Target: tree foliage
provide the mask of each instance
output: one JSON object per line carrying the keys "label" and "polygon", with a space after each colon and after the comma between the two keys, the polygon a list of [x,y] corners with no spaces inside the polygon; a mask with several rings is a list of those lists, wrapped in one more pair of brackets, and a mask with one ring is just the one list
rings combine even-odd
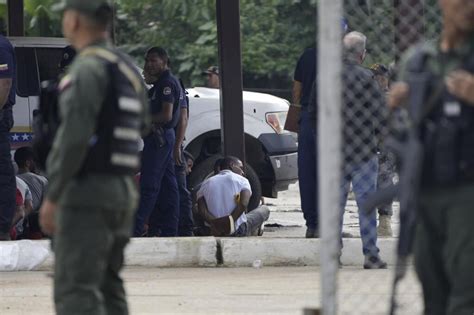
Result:
{"label": "tree foliage", "polygon": [[[136,58],[138,64],[143,64],[143,56],[147,48],[153,46],[161,46],[167,49],[171,55],[173,71],[183,78],[187,85],[199,85],[205,82],[200,73],[209,66],[218,64],[217,30],[215,0],[114,0],[116,10],[114,33],[117,45]],[[316,15],[317,0],[240,0],[242,51],[244,82],[246,88],[288,89],[291,84],[292,76],[297,59],[306,48],[315,44],[316,34]],[[390,63],[394,58],[394,30],[393,23],[394,15],[393,0],[344,0],[344,14],[348,20],[351,29],[361,31],[368,36],[368,55],[367,64],[375,62]],[[25,0],[26,31],[28,36],[61,36],[59,14],[50,11],[52,4],[60,0]],[[434,38],[440,33],[440,16],[436,4],[438,0],[423,0],[425,7],[425,33],[428,38]]]}
{"label": "tree foliage", "polygon": [[26,36],[46,36],[57,37],[61,36],[61,30],[60,15],[56,12],[52,12],[51,8],[58,0],[24,0],[25,22],[25,30]]}
{"label": "tree foliage", "polygon": [[[173,60],[173,70],[189,84],[199,84],[203,82],[200,73],[209,66],[218,64],[217,29],[215,14],[215,0],[162,0],[158,2],[146,0],[118,0],[117,31],[117,43],[139,59],[147,47],[158,45],[167,48]],[[242,57],[244,72],[244,84],[249,87],[265,86],[287,88],[290,83],[293,70],[298,57],[304,49],[314,43],[316,24],[316,0],[241,0]]]}

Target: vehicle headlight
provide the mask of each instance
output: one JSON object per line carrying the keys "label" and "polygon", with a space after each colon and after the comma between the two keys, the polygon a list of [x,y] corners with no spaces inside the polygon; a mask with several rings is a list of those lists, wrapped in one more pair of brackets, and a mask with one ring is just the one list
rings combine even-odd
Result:
{"label": "vehicle headlight", "polygon": [[283,133],[287,133],[284,129],[285,124],[287,117],[287,111],[283,112],[279,112],[267,113],[266,116],[266,122],[274,129],[276,133],[280,134]]}

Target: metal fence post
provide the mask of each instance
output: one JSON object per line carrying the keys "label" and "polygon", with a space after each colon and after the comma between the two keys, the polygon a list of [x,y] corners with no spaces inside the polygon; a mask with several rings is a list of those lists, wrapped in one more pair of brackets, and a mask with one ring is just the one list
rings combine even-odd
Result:
{"label": "metal fence post", "polygon": [[216,7],[219,48],[220,74],[220,83],[221,87],[220,92],[221,116],[221,141],[224,155],[232,155],[238,157],[245,163],[244,121],[243,118],[243,91],[240,31],[240,5],[239,0],[216,0]]}
{"label": "metal fence post", "polygon": [[341,85],[342,55],[342,29],[341,25],[342,11],[342,0],[324,0],[319,2],[318,13],[319,28],[318,43],[318,125],[318,145],[319,159],[318,169],[319,179],[319,223],[321,235],[321,261],[322,311],[324,315],[334,315],[337,311],[337,287],[338,259],[340,251],[339,238],[340,210],[341,156],[341,104],[342,100]]}
{"label": "metal fence post", "polygon": [[24,36],[24,5],[23,0],[7,0],[8,16],[8,36]]}

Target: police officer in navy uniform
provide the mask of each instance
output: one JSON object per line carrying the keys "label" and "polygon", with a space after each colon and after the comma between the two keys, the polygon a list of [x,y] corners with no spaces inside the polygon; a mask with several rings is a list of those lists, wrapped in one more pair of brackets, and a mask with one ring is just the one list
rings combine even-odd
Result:
{"label": "police officer in navy uniform", "polygon": [[180,83],[172,74],[169,68],[169,56],[165,49],[158,47],[152,47],[146,52],[144,69],[145,83],[154,85],[148,92],[152,117],[152,132],[144,138],[144,146],[142,156],[142,162],[140,182],[141,194],[140,204],[136,216],[134,236],[143,236],[145,232],[144,227],[148,219],[148,236],[159,236],[168,237],[177,236],[179,216],[179,194],[175,172],[175,162],[173,156],[173,150],[175,142],[175,129],[179,121],[180,113],[180,105],[184,96]]}
{"label": "police officer in navy uniform", "polygon": [[[315,125],[313,114],[308,111],[313,88],[317,75],[316,68],[317,50],[316,46],[305,50],[299,59],[294,74],[292,102],[294,106],[302,108],[299,121],[298,146],[298,171],[301,205],[307,227],[306,234],[306,238],[312,238],[319,237],[318,211],[317,206],[318,198],[317,193],[318,189],[317,182],[317,146],[316,123]],[[348,25],[346,19],[342,18],[341,25],[345,33],[348,31]]]}
{"label": "police officer in navy uniform", "polygon": [[316,193],[317,189],[316,150],[315,125],[309,117],[308,106],[312,87],[316,77],[316,60],[317,52],[315,47],[308,49],[303,53],[298,62],[295,70],[293,88],[293,104],[301,107],[301,111],[299,123],[298,144],[298,171],[301,205],[307,227],[306,236],[308,238],[318,237],[318,212],[316,207],[317,199]]}
{"label": "police officer in navy uniform", "polygon": [[9,234],[15,209],[15,198],[16,184],[13,166],[11,161],[9,132],[13,125],[13,115],[12,108],[15,103],[16,79],[16,66],[14,50],[10,42],[2,35],[0,35],[0,240],[10,240]]}

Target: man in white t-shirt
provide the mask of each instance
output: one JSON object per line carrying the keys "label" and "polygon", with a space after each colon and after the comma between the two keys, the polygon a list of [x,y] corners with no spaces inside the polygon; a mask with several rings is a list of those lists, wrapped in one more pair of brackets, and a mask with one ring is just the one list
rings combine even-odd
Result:
{"label": "man in white t-shirt", "polygon": [[211,227],[212,234],[215,236],[247,236],[254,235],[255,233],[269,217],[269,209],[265,206],[260,207],[247,213],[248,204],[252,193],[250,183],[244,176],[243,165],[241,161],[234,157],[226,157],[221,161],[220,172],[216,175],[203,182],[197,194],[199,212]]}

